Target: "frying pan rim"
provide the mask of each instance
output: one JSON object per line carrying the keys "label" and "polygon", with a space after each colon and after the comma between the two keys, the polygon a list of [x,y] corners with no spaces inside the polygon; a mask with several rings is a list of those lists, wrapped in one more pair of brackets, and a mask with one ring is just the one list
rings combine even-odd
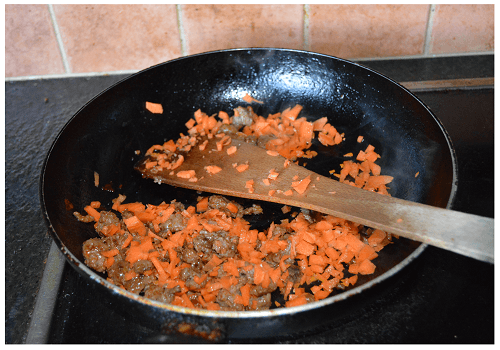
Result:
{"label": "frying pan rim", "polygon": [[123,295],[140,303],[150,305],[163,310],[177,312],[184,314],[218,318],[261,318],[271,316],[280,316],[308,311],[328,305],[348,298],[353,295],[358,294],[399,272],[420,255],[426,249],[427,244],[422,243],[409,255],[385,273],[359,286],[334,296],[308,304],[295,307],[274,309],[258,311],[221,311],[199,310],[167,304],[155,301],[119,288],[100,276],[75,257],[65,246],[54,229],[46,210],[44,188],[46,167],[54,148],[66,129],[77,116],[89,105],[104,94],[118,85],[143,73],[161,66],[179,61],[193,59],[200,56],[225,53],[248,51],[277,51],[304,54],[336,60],[362,69],[384,78],[401,88],[422,105],[438,125],[448,145],[452,164],[452,183],[446,208],[450,208],[455,200],[458,178],[457,161],[455,151],[450,136],[439,119],[423,101],[406,88],[384,74],[358,63],[330,55],[304,50],[268,47],[260,48],[242,48],[228,49],[209,51],[180,57],[157,64],[134,73],[125,77],[97,94],[81,107],[63,126],[52,143],[43,162],[39,185],[39,195],[43,216],[52,237],[68,261],[73,267],[99,284],[103,285],[113,294]]}

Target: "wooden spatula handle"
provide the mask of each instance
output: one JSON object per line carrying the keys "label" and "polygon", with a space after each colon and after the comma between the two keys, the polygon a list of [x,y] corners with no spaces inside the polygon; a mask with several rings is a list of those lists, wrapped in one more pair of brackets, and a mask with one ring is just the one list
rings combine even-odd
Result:
{"label": "wooden spatula handle", "polygon": [[321,179],[316,185],[317,191],[311,191],[306,200],[311,209],[337,216],[359,223],[432,245],[480,260],[493,263],[494,259],[494,220],[490,218],[449,210],[407,201],[362,190],[341,184],[334,180],[328,179]]}
{"label": "wooden spatula handle", "polygon": [[[237,145],[238,151],[229,156],[223,151],[212,151],[213,145],[200,152],[196,146],[189,153],[184,162],[176,171],[187,170],[195,170],[198,180],[194,182],[175,176],[175,172],[168,170],[153,174],[145,170],[144,162],[136,168],[147,177],[181,187],[213,193],[280,203],[313,210],[343,218],[361,224],[449,250],[477,259],[493,263],[493,219],[477,216],[407,201],[357,188],[317,174],[297,165],[285,161],[283,157],[270,156],[266,150],[233,138],[232,145]],[[303,194],[294,191],[290,192],[292,182],[308,177],[312,180]],[[214,174],[207,174],[206,165],[215,165],[224,170]],[[248,169],[240,173],[235,170],[233,164],[249,163]],[[271,169],[280,175],[266,184],[263,180],[267,178]],[[254,182],[251,191],[246,185],[248,181]]]}

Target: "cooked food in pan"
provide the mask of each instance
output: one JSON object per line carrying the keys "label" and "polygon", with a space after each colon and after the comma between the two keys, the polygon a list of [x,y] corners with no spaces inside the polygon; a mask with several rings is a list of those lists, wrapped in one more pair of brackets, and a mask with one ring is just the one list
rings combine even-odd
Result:
{"label": "cooked food in pan", "polygon": [[[336,289],[342,289],[355,284],[359,274],[372,274],[376,268],[374,261],[382,250],[394,237],[380,230],[374,230],[346,220],[301,209],[295,210],[286,206],[282,208],[289,218],[271,224],[263,230],[252,228],[246,216],[262,214],[262,208],[257,204],[244,208],[236,199],[215,195],[200,195],[196,204],[186,205],[178,201],[157,204],[126,203],[126,197],[121,195],[113,201],[113,208],[102,208],[99,202],[93,202],[84,208],[86,215],[75,212],[75,216],[82,222],[92,222],[99,237],[87,240],[83,246],[84,262],[94,270],[107,274],[108,281],[125,289],[148,298],[175,305],[213,310],[260,310],[278,307],[297,306],[326,298]],[[301,158],[314,158],[313,139],[330,148],[341,143],[344,137],[324,117],[312,122],[299,115],[303,107],[297,105],[265,118],[259,116],[249,107],[237,107],[232,117],[223,112],[210,116],[200,110],[186,123],[187,133],[176,140],[170,140],[161,145],[154,145],[146,152],[146,169],[152,173],[168,170],[189,181],[198,181],[199,177],[226,170],[214,166],[206,169],[206,175],[175,171],[183,161],[183,154],[193,147],[203,148],[207,139],[218,139],[218,150],[229,155],[238,151],[231,146],[231,138],[242,138],[266,148],[270,155],[279,154],[291,162]],[[363,152],[345,155],[352,160],[343,161],[340,173],[333,173],[340,181],[389,196],[386,186],[393,178],[381,174],[381,167],[375,163],[379,156],[369,144]],[[300,194],[307,190],[308,182],[303,179],[292,184],[291,191]],[[234,164],[238,174],[245,171],[248,164]],[[270,174],[262,180],[272,182],[279,174]],[[148,107],[161,114],[161,108],[148,103]],[[247,102],[261,103],[246,96]],[[281,294],[279,298],[270,298],[277,293]],[[364,142],[361,135],[357,141]],[[248,184],[249,192],[253,184]]]}

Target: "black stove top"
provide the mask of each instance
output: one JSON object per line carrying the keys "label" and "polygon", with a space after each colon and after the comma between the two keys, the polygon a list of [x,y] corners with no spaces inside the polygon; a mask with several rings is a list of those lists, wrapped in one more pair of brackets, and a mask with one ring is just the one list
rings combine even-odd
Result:
{"label": "black stove top", "polygon": [[[93,287],[66,263],[57,276],[54,308],[33,308],[51,241],[44,229],[37,198],[33,198],[36,188],[42,160],[34,158],[32,152],[43,158],[55,135],[66,121],[91,97],[121,78],[120,76],[58,79],[38,81],[6,82],[6,343],[20,343],[32,339],[42,339],[49,343],[122,343],[187,341],[162,335],[159,329],[152,329],[120,310],[107,293]],[[351,300],[353,306],[326,320],[323,326],[306,333],[296,333],[274,339],[226,339],[227,342],[288,343],[494,343],[494,266],[433,247],[427,247],[423,253],[399,273]],[[451,137],[458,161],[458,189],[452,209],[493,218],[494,200],[494,158],[493,123],[494,91],[492,85],[472,88],[457,88],[415,92],[430,108],[441,121]],[[400,81],[412,81],[415,67],[423,69],[423,79],[443,78],[443,70],[424,62],[407,60],[391,65],[387,62],[361,62],[382,71]],[[31,313],[46,320],[45,333],[38,338],[30,338],[29,318]],[[454,73],[444,79],[457,78]],[[478,69],[478,56],[473,66]],[[448,70],[456,65],[445,64]],[[37,134],[29,134],[29,130],[36,130]],[[51,274],[45,272],[44,281]],[[23,175],[31,177],[29,182]],[[70,103],[64,99],[70,96]],[[197,341],[191,338],[187,342]],[[475,77],[485,74],[480,72]]]}

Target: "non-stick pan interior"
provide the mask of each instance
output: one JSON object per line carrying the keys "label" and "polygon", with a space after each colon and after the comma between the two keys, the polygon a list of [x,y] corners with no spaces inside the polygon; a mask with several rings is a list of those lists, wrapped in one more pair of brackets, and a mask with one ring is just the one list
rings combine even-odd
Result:
{"label": "non-stick pan interior", "polygon": [[[381,156],[379,163],[384,173],[395,177],[389,189],[393,196],[445,208],[452,199],[455,177],[455,162],[451,144],[441,124],[423,104],[406,90],[389,79],[362,66],[328,56],[300,51],[273,49],[242,49],[221,51],[187,57],[160,64],[127,78],[99,95],[87,104],[68,122],[55,141],[46,160],[42,176],[41,193],[43,210],[56,241],[75,257],[77,265],[83,261],[81,248],[84,241],[95,236],[93,225],[77,222],[72,211],[83,211],[83,207],[93,201],[99,201],[106,207],[111,208],[111,200],[122,194],[127,195],[127,202],[138,201],[155,204],[175,199],[187,204],[193,203],[198,194],[192,191],[155,184],[134,171],[133,167],[151,145],[177,138],[180,132],[186,132],[185,123],[198,108],[210,115],[222,110],[232,115],[234,107],[248,105],[241,98],[246,93],[265,103],[251,105],[256,113],[265,117],[298,103],[303,106],[302,115],[312,121],[325,116],[345,137],[345,142],[330,149],[315,145],[319,155],[305,166],[328,177],[331,169],[339,170],[345,153],[356,153],[371,143]],[[359,279],[359,285],[392,271],[421,244],[400,238],[396,244],[386,248],[375,261],[378,269],[374,275]],[[262,203],[265,213],[252,219],[253,224],[263,227],[282,218],[281,205]],[[162,103],[164,114],[152,114],[145,109],[145,101]],[[99,174],[99,186],[94,185],[94,174]],[[355,142],[359,134],[365,138],[363,143]]]}

